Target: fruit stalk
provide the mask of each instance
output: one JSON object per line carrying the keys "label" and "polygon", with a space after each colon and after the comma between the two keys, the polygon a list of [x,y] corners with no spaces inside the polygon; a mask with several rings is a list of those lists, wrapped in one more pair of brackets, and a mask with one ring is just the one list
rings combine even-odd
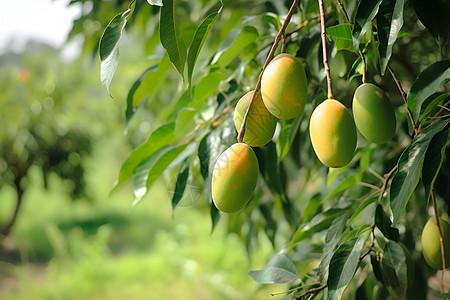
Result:
{"label": "fruit stalk", "polygon": [[247,121],[250,109],[261,86],[261,81],[262,75],[266,67],[268,66],[272,59],[279,42],[282,38],[294,12],[298,5],[299,0],[294,0],[290,8],[285,20],[282,25],[277,35],[270,51],[267,57],[264,65],[258,78],[254,93],[245,114],[243,120],[241,127],[239,131],[238,140],[239,143],[242,143],[244,138],[245,132],[245,128]]}
{"label": "fruit stalk", "polygon": [[323,58],[323,62],[325,69],[327,78],[328,94],[328,99],[334,99],[333,93],[332,92],[331,81],[330,68],[328,62],[327,54],[326,39],[325,17],[325,15],[323,7],[323,0],[318,0],[319,4],[320,17],[321,23],[321,32],[322,44]]}
{"label": "fruit stalk", "polygon": [[444,243],[442,232],[440,224],[435,195],[434,188],[433,186],[431,195],[436,223],[436,225],[438,229],[440,244],[442,260],[442,267],[441,284],[440,289],[441,287],[441,293],[444,293],[444,276],[446,267],[446,261]]}

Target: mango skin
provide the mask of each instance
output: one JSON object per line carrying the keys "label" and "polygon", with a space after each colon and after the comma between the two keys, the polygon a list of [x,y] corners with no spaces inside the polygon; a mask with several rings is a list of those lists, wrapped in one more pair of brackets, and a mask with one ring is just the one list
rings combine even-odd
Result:
{"label": "mango skin", "polygon": [[214,167],[212,178],[212,198],[214,203],[219,210],[226,213],[233,213],[238,211],[244,207],[253,195],[257,184],[259,167],[257,158],[252,148],[244,143],[236,143],[223,152],[219,157]]}
{"label": "mango skin", "polygon": [[[422,233],[421,239],[422,247],[422,252],[425,259],[428,265],[434,269],[438,270],[442,270],[442,263],[441,250],[438,230],[434,216],[428,220],[428,221],[424,227]],[[447,269],[450,265],[450,224],[445,220],[439,217],[439,220],[443,237]]]}
{"label": "mango skin", "polygon": [[[275,132],[277,122],[277,118],[272,115],[267,109],[264,104],[260,93],[258,92],[250,109],[246,124],[245,133],[243,142],[253,147],[259,147],[268,143],[272,138]],[[234,117],[235,126],[238,133],[239,133],[243,120],[245,114],[254,92],[255,91],[250,91],[239,100],[235,108]]]}
{"label": "mango skin", "polygon": [[311,116],[309,129],[311,141],[313,148],[320,161],[325,165],[331,168],[339,168],[348,164],[352,160],[356,148],[357,136],[356,127],[352,116],[350,112],[343,104],[336,100],[332,99],[327,99],[315,108]]}
{"label": "mango skin", "polygon": [[263,101],[269,112],[277,118],[285,120],[295,118],[303,112],[305,105],[308,92],[308,85],[306,75],[303,66],[298,59],[291,55],[283,53],[275,57],[266,68],[263,73],[261,80],[261,89]]}
{"label": "mango skin", "polygon": [[353,99],[353,113],[356,126],[363,136],[370,142],[378,144],[383,144],[390,140],[394,137],[396,130],[396,119],[395,112],[391,103],[382,89],[370,83],[366,83],[359,86],[356,90]]}

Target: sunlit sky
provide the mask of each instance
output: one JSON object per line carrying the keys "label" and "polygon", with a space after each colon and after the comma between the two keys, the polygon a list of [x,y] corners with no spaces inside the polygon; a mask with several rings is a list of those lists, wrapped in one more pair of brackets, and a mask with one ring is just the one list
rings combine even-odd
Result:
{"label": "sunlit sky", "polygon": [[71,28],[72,20],[80,15],[81,7],[77,6],[66,7],[70,0],[0,0],[0,54],[8,49],[16,51],[22,51],[27,41],[31,39],[42,41],[56,47],[62,46]]}

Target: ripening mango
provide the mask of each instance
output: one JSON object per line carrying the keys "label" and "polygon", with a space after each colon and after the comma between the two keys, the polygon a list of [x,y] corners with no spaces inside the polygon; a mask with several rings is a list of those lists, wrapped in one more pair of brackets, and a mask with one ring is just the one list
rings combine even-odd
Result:
{"label": "ripening mango", "polygon": [[244,143],[236,143],[223,152],[219,157],[214,167],[212,179],[212,199],[217,208],[223,212],[228,213],[232,213],[236,212],[245,206],[252,196],[256,187],[259,167],[257,158],[252,148]]}
{"label": "ripening mango", "polygon": [[[425,259],[429,266],[437,270],[442,268],[442,261],[440,241],[439,236],[438,229],[434,216],[428,220],[428,221],[424,227],[422,233],[421,239],[422,247],[422,252]],[[444,242],[444,246],[446,261],[447,269],[450,265],[450,225],[447,221],[442,218],[439,218],[440,225]]]}
{"label": "ripening mango", "polygon": [[394,110],[391,103],[382,89],[370,83],[366,83],[359,86],[356,90],[353,99],[353,114],[356,126],[363,136],[370,142],[380,144],[385,143],[394,137],[396,129],[396,119]]}
{"label": "ripening mango", "polygon": [[303,111],[305,106],[308,90],[307,78],[302,64],[298,59],[291,55],[283,53],[275,57],[266,68],[263,73],[261,81],[261,85],[262,99],[269,112],[276,117],[284,120],[291,119],[300,115]]}
{"label": "ripening mango", "polygon": [[336,100],[331,99],[327,99],[315,108],[311,116],[310,123],[310,137],[313,148],[320,161],[325,165],[331,168],[338,168],[347,165],[353,158],[356,146],[357,136],[355,124],[352,116],[350,112],[343,104]]}
{"label": "ripening mango", "polygon": [[[250,109],[246,124],[245,133],[243,142],[253,147],[258,147],[267,144],[272,138],[276,128],[277,120],[266,108],[262,100],[260,92],[258,92]],[[255,91],[250,91],[239,100],[235,108],[234,115],[234,119],[236,130],[239,132],[246,112],[254,92]]]}

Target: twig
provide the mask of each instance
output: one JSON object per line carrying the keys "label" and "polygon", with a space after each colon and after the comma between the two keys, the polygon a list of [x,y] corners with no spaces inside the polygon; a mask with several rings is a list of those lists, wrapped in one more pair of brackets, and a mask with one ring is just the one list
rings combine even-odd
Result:
{"label": "twig", "polygon": [[438,211],[437,208],[436,199],[434,190],[433,186],[431,193],[435,219],[436,221],[436,225],[438,228],[441,252],[442,266],[441,284],[440,289],[441,289],[441,293],[444,293],[444,276],[446,267],[446,260],[444,244],[441,228],[440,224]]}
{"label": "twig", "polygon": [[309,294],[313,295],[319,292],[328,286],[327,285],[326,283],[321,283],[318,287],[312,288],[304,292],[297,297],[295,298],[300,299],[304,296]]}
{"label": "twig", "polygon": [[272,59],[279,42],[284,35],[287,27],[294,12],[298,5],[299,0],[294,0],[278,34],[277,35],[263,67],[260,74],[253,94],[248,107],[244,116],[242,124],[239,132],[238,139],[238,143],[242,143],[244,138],[245,132],[245,128],[249,113],[251,107],[261,86],[261,81],[262,75],[264,71]]}
{"label": "twig", "polygon": [[372,224],[371,227],[371,241],[369,245],[367,250],[360,256],[360,260],[363,260],[371,251],[374,245],[375,241],[375,236],[374,232],[375,228],[375,224]]}
{"label": "twig", "polygon": [[331,81],[330,68],[328,62],[327,54],[326,39],[326,38],[325,15],[323,7],[323,0],[318,0],[319,4],[319,8],[321,21],[321,32],[322,42],[323,62],[326,73],[327,78],[328,94],[328,99],[334,99],[334,97],[332,91]]}
{"label": "twig", "polygon": [[416,137],[418,135],[419,131],[416,126],[412,113],[408,106],[407,101],[407,95],[403,88],[402,87],[400,82],[395,75],[388,63],[387,66],[387,67],[397,86],[400,92],[405,105],[410,119],[411,124],[413,127],[414,133],[414,137]]}
{"label": "twig", "polygon": [[343,5],[340,0],[337,0],[337,2],[341,9],[347,22],[353,26],[353,24],[350,20],[346,11]]}

